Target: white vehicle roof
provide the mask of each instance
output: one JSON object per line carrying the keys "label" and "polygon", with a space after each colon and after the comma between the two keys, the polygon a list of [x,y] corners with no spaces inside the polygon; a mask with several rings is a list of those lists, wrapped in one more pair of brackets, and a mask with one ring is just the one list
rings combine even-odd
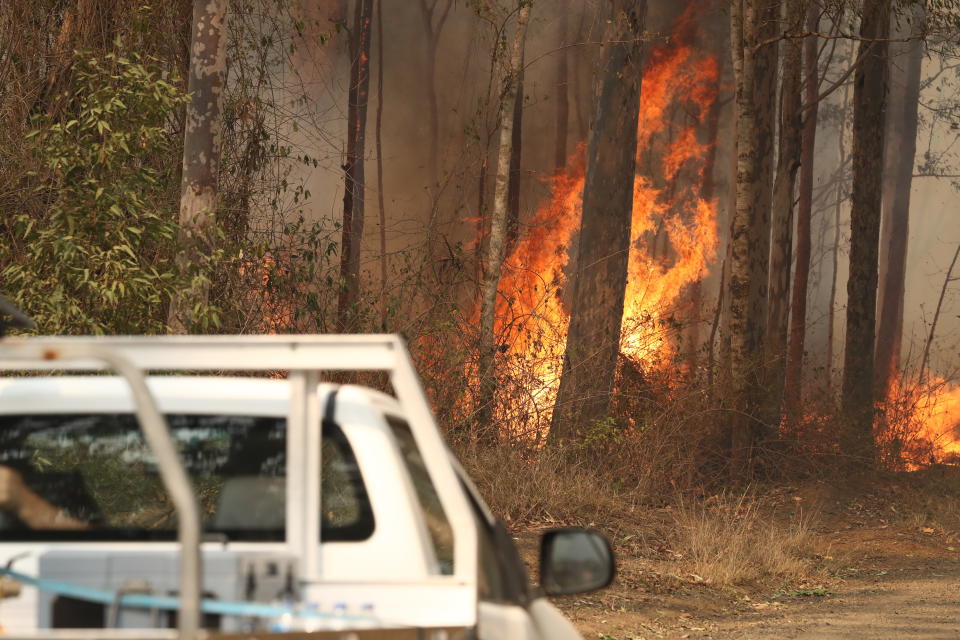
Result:
{"label": "white vehicle roof", "polygon": [[[289,410],[291,384],[285,379],[214,376],[168,376],[150,376],[147,383],[162,411],[170,413],[277,416],[286,416]],[[134,411],[133,401],[126,382],[117,376],[46,376],[34,377],[0,378],[0,414],[42,414],[80,412],[120,413]],[[337,404],[360,404],[374,407],[385,413],[400,415],[398,401],[386,394],[366,387],[321,383],[318,389],[322,407],[331,391],[340,387]]]}

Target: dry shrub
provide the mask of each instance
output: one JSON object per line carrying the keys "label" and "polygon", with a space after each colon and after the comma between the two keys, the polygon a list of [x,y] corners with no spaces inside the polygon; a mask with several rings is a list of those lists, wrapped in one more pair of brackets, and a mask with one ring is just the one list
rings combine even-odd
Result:
{"label": "dry shrub", "polygon": [[570,457],[560,455],[556,450],[547,448],[539,451],[523,451],[506,446],[488,447],[467,445],[456,452],[469,475],[473,478],[491,509],[513,529],[535,522],[553,522],[613,525],[636,504],[638,493],[619,490],[610,477],[584,464],[571,461]]}
{"label": "dry shrub", "polygon": [[708,583],[716,585],[740,585],[772,578],[794,580],[806,578],[813,572],[812,560],[816,553],[810,515],[798,512],[785,522],[771,514],[763,514],[761,500],[744,494],[737,497],[722,496],[692,505],[681,503],[675,514],[676,545],[683,556],[692,563],[692,572]]}
{"label": "dry shrub", "polygon": [[661,405],[650,403],[626,416],[613,417],[586,425],[577,441],[541,444],[546,437],[536,440],[503,437],[496,445],[452,437],[458,456],[495,512],[514,527],[533,521],[590,522],[613,528],[622,522],[633,527],[629,514],[639,505],[661,507],[669,496],[696,488],[704,450],[714,430],[702,394],[692,393]]}

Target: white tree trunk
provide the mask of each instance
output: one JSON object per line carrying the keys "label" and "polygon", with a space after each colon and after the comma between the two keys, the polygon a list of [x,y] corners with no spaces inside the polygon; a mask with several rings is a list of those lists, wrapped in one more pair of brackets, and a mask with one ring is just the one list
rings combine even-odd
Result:
{"label": "white tree trunk", "polygon": [[[520,5],[504,94],[500,103],[501,124],[493,209],[491,219],[491,230],[488,244],[487,265],[482,291],[480,322],[480,419],[482,423],[489,422],[495,387],[494,357],[496,350],[494,331],[497,295],[504,257],[507,231],[509,174],[514,122],[514,106],[521,69],[527,24],[529,19],[530,7],[527,2]],[[483,423],[483,428],[488,429],[491,425]]]}
{"label": "white tree trunk", "polygon": [[195,323],[194,308],[209,303],[209,282],[204,278],[198,278],[197,267],[213,253],[213,229],[216,204],[220,147],[223,89],[226,72],[226,37],[225,32],[226,0],[194,0],[192,39],[190,51],[190,72],[188,82],[190,98],[186,111],[181,189],[179,252],[176,261],[181,278],[192,278],[194,283],[171,301],[168,322],[172,333],[186,333]]}

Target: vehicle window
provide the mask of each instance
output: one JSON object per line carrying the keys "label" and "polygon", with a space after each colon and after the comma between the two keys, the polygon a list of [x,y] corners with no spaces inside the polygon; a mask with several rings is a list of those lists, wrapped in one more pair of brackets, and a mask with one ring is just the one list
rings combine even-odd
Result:
{"label": "vehicle window", "polygon": [[321,503],[322,511],[321,541],[359,541],[370,537],[374,529],[374,517],[364,483],[355,456],[341,429],[332,421],[324,421],[321,451],[322,468],[321,479]]}
{"label": "vehicle window", "polygon": [[461,485],[469,500],[478,528],[480,576],[478,594],[481,600],[507,603],[525,607],[529,600],[529,581],[524,564],[508,531],[501,522],[490,523],[469,488],[461,481]]}
{"label": "vehicle window", "polygon": [[506,581],[497,552],[496,542],[492,531],[477,513],[478,517],[479,565],[479,575],[478,596],[480,600],[491,602],[503,602],[508,599]]}
{"label": "vehicle window", "polygon": [[453,532],[442,506],[439,497],[427,471],[426,467],[408,424],[401,419],[391,416],[386,416],[387,421],[399,445],[404,462],[413,483],[428,529],[439,565],[440,573],[447,575],[453,574]]}
{"label": "vehicle window", "polygon": [[[77,528],[30,528],[26,514],[7,496],[0,500],[0,536],[8,540],[176,540],[176,521],[172,504],[164,488],[155,463],[134,416],[129,414],[0,415],[0,470],[7,486],[14,477],[32,501],[42,500],[81,525]],[[284,541],[285,535],[286,485],[286,418],[249,416],[169,415],[167,420],[199,499],[205,532],[236,541]],[[324,425],[323,439],[324,454],[322,535],[324,540],[360,540],[371,536],[374,524],[368,497],[348,442],[337,425]]]}

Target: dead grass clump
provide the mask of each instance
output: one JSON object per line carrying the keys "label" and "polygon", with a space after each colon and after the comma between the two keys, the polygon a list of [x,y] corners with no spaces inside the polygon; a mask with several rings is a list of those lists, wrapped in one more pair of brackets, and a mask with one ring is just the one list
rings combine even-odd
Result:
{"label": "dead grass clump", "polygon": [[547,448],[537,451],[523,450],[505,446],[490,447],[467,446],[456,452],[466,470],[474,480],[493,512],[515,529],[534,522],[546,522],[614,525],[618,514],[622,517],[633,509],[637,496],[617,489],[614,481],[586,465],[579,465],[552,449]]}
{"label": "dead grass clump", "polygon": [[795,580],[808,577],[813,569],[813,559],[816,553],[810,515],[798,512],[784,522],[773,514],[764,514],[759,500],[746,494],[738,497],[719,497],[694,505],[680,504],[675,516],[676,544],[685,559],[692,563],[692,572],[708,583],[716,585],[741,585],[771,578],[781,578]]}
{"label": "dead grass clump", "polygon": [[896,474],[893,478],[895,483],[885,495],[886,504],[883,509],[883,517],[898,517],[912,528],[919,529],[933,529],[945,535],[948,542],[960,541],[960,467],[949,465],[933,465],[927,468],[913,472]]}

